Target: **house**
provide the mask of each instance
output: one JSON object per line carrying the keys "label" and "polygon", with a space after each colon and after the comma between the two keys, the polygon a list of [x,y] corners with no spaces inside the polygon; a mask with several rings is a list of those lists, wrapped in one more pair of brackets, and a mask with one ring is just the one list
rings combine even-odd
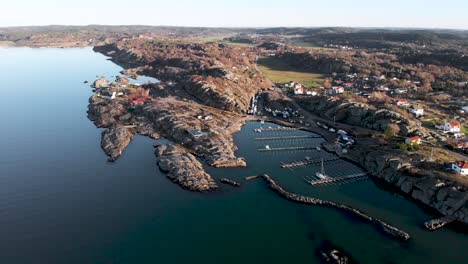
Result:
{"label": "house", "polygon": [[408,92],[408,90],[406,89],[397,88],[393,91],[397,94],[403,94]]}
{"label": "house", "polygon": [[468,139],[464,138],[466,139],[463,139],[452,142],[452,147],[459,149],[468,149]]}
{"label": "house", "polygon": [[468,175],[468,162],[464,161],[459,161],[452,164],[452,169],[457,173],[463,175]]}
{"label": "house", "polygon": [[396,101],[396,105],[399,106],[404,106],[409,105],[408,100],[406,99],[399,99]]}
{"label": "house", "polygon": [[444,124],[443,126],[439,127],[438,128],[446,132],[457,133],[459,133],[461,130],[461,126],[459,122],[457,121],[452,121]]}
{"label": "house", "polygon": [[344,93],[344,87],[340,86],[333,86],[332,88],[328,90],[329,94],[340,94]]}
{"label": "house", "polygon": [[302,85],[300,86],[295,86],[294,89],[294,94],[297,95],[303,95],[305,90],[304,89],[302,86]]}
{"label": "house", "polygon": [[416,116],[423,116],[424,114],[424,109],[421,105],[417,104],[416,105],[412,105],[408,110],[409,112],[414,114]]}
{"label": "house", "polygon": [[193,130],[188,130],[188,133],[196,140],[201,139],[207,136],[207,133],[205,132],[200,131],[202,130],[196,129],[191,129]]}
{"label": "house", "polygon": [[418,136],[414,136],[416,137],[410,137],[405,139],[405,144],[412,145],[419,145],[421,142],[421,138]]}
{"label": "house", "polygon": [[464,113],[468,113],[468,106],[463,106],[465,107],[462,107],[461,111]]}

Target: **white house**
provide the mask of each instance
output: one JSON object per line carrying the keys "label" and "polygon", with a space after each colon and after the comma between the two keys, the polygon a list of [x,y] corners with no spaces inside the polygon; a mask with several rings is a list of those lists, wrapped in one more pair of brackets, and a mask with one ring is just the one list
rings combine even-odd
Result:
{"label": "white house", "polygon": [[408,90],[406,89],[397,88],[393,91],[397,94],[400,94],[407,93]]}
{"label": "white house", "polygon": [[455,133],[459,133],[461,130],[461,126],[459,122],[457,121],[450,121],[452,122],[445,123],[443,127],[442,128],[443,131]]}
{"label": "white house", "polygon": [[452,164],[452,169],[457,173],[463,175],[468,175],[468,162],[464,161],[459,161]]}
{"label": "white house", "polygon": [[332,88],[328,90],[329,94],[340,94],[344,93],[344,87],[340,86],[333,86]]}
{"label": "white house", "polygon": [[412,113],[416,116],[423,116],[424,114],[424,108],[423,110],[422,106],[418,105],[413,105],[407,110],[411,113]]}
{"label": "white house", "polygon": [[396,101],[396,105],[399,106],[404,106],[409,105],[408,100],[406,99],[399,99]]}
{"label": "white house", "polygon": [[303,95],[304,93],[304,89],[301,85],[299,86],[295,86],[294,89],[294,94],[297,95]]}

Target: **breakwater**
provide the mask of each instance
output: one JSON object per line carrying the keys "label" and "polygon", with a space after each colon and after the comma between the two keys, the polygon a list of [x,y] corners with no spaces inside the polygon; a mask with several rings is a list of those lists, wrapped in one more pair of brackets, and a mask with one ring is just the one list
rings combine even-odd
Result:
{"label": "breakwater", "polygon": [[406,241],[410,239],[410,235],[404,231],[401,230],[381,220],[372,217],[358,210],[346,205],[338,204],[333,202],[310,197],[299,195],[292,193],[286,191],[269,176],[267,175],[262,175],[261,177],[268,185],[270,189],[271,189],[282,197],[290,201],[298,203],[316,205],[337,209],[347,213],[350,213],[355,216],[361,219],[369,222],[382,231],[386,234],[397,239]]}

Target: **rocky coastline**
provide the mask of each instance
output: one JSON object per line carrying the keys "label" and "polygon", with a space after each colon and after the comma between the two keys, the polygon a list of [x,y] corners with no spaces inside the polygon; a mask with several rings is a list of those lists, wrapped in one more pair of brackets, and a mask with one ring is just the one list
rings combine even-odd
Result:
{"label": "rocky coastline", "polygon": [[163,144],[155,147],[155,152],[157,163],[160,169],[167,174],[168,178],[182,187],[192,191],[204,192],[216,189],[218,186],[210,175],[206,173],[201,163],[191,154],[179,147],[172,144]]}
{"label": "rocky coastline", "polygon": [[[240,130],[246,119],[243,113],[247,112],[252,97],[263,87],[271,85],[258,71],[255,66],[255,54],[247,49],[234,48],[216,44],[163,44],[155,42],[150,45],[144,41],[127,39],[112,44],[94,47],[94,50],[108,56],[126,69],[122,73],[132,77],[144,74],[163,80],[158,83],[139,85],[129,84],[128,79],[119,75],[113,83],[101,77],[93,83],[94,93],[89,100],[88,117],[99,127],[104,128],[101,146],[112,161],[116,160],[129,143],[134,134],[145,135],[154,138],[163,137],[178,146],[177,151],[161,151],[157,162],[164,165],[173,164],[184,166],[179,160],[191,160],[196,157],[210,166],[219,168],[230,167],[243,167],[247,165],[245,159],[236,156],[232,134]],[[208,176],[200,172],[203,168],[196,163],[194,167],[177,170],[165,168],[172,180],[187,189],[194,191],[207,191],[215,188]],[[197,172],[195,177],[207,181],[199,184],[193,179],[187,176],[187,171]],[[173,160],[168,157],[174,155]]]}
{"label": "rocky coastline", "polygon": [[133,138],[133,134],[126,128],[121,126],[117,126],[113,125],[113,126],[107,128],[102,131],[101,143],[101,147],[104,151],[109,157],[109,161],[114,161],[121,155],[123,150],[126,148]]}
{"label": "rocky coastline", "polygon": [[322,206],[336,209],[345,212],[352,214],[360,219],[368,222],[380,229],[384,233],[394,238],[405,241],[410,239],[410,235],[404,231],[401,230],[381,220],[372,217],[358,210],[346,205],[338,204],[333,202],[305,196],[294,194],[286,191],[269,176],[267,175],[262,175],[261,178],[267,183],[269,188],[282,197],[292,202],[306,204]]}
{"label": "rocky coastline", "polygon": [[457,182],[448,180],[441,177],[435,172],[427,170],[417,169],[411,157],[402,156],[397,150],[393,150],[380,146],[370,146],[363,144],[358,144],[350,150],[346,157],[360,164],[376,177],[382,180],[401,191],[404,195],[408,196],[437,211],[444,216],[453,216],[458,221],[462,223],[468,224],[468,194],[466,188]]}

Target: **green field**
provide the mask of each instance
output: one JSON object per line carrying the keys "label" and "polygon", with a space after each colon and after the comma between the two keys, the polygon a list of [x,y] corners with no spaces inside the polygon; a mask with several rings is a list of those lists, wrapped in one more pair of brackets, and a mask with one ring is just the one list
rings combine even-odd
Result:
{"label": "green field", "polygon": [[268,57],[260,57],[258,60],[258,66],[261,72],[268,78],[272,81],[276,83],[286,83],[292,81],[298,82],[306,86],[311,87],[316,87],[320,86],[323,82],[324,77],[323,74],[316,73],[310,72],[296,68],[290,66],[280,60],[276,58]]}

